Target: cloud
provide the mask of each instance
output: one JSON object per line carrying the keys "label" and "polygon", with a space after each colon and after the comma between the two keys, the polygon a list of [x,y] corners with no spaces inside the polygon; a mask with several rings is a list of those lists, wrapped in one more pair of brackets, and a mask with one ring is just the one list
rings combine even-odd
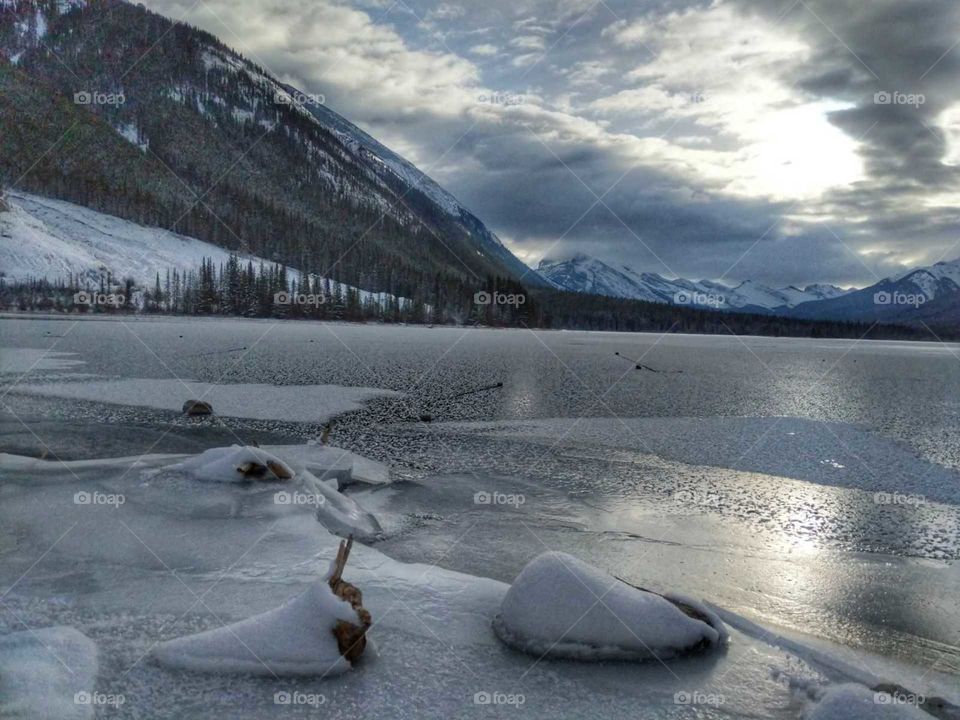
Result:
{"label": "cloud", "polygon": [[484,56],[496,56],[500,51],[497,45],[490,44],[480,44],[469,47],[469,52],[475,55]]}
{"label": "cloud", "polygon": [[[954,243],[960,157],[960,93],[953,82],[960,69],[960,47],[950,51],[959,18],[955,2],[902,3],[896,0],[806,0],[789,8],[759,0],[720,0],[674,4],[669,12],[630,0],[510,0],[432,5],[423,0],[357,5],[331,0],[272,0],[270,4],[205,0],[184,19],[212,32],[287,82],[327,97],[329,105],[437,178],[527,259],[583,251],[644,270],[732,281],[754,277],[770,283],[865,283],[903,263],[934,261]],[[923,104],[874,103],[877,91],[924,94]],[[151,6],[174,18],[191,8],[189,0],[160,0]],[[492,97],[522,98],[522,102],[481,102]]]}

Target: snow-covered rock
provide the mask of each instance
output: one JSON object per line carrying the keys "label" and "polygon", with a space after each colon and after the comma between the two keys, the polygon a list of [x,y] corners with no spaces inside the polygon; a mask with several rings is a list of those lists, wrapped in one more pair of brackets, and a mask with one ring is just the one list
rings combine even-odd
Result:
{"label": "snow-covered rock", "polygon": [[351,605],[334,594],[324,579],[315,583],[303,593],[280,607],[226,626],[162,643],[152,651],[152,656],[160,663],[171,668],[200,672],[235,673],[275,676],[300,676],[307,675],[334,676],[350,670],[352,664],[339,654],[336,638],[332,631],[338,620],[358,623],[358,617]]}
{"label": "snow-covered rock", "polygon": [[[100,696],[93,693],[98,670],[97,648],[94,642],[74,628],[61,626],[16,632],[0,637],[0,717],[36,720],[66,720],[91,718]],[[116,698],[103,696],[104,701]]]}
{"label": "snow-covered rock", "polygon": [[[228,447],[210,449],[173,467],[189,474],[201,481],[218,482],[248,482],[252,480],[285,480],[295,476],[294,471],[276,456],[258,447],[233,445]],[[265,471],[262,477],[252,477],[248,469],[251,465],[262,467]]]}
{"label": "snow-covered rock", "polygon": [[508,645],[534,655],[587,660],[634,659],[665,659],[693,650],[720,644],[726,639],[726,631],[718,618],[694,601],[684,599],[681,604],[689,604],[710,620],[710,624],[689,616],[670,600],[655,594],[642,591],[565,553],[547,552],[532,560],[521,572],[505,596],[493,627],[497,634]]}

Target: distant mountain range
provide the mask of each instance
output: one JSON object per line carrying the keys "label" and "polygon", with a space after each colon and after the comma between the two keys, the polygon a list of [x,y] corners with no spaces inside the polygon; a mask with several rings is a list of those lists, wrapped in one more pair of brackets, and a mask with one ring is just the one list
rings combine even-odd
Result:
{"label": "distant mountain range", "polygon": [[20,190],[75,203],[143,226],[167,229],[227,249],[276,261],[362,288],[411,297],[417,292],[469,297],[489,277],[520,278],[531,285],[546,284],[511,253],[483,223],[430,177],[326,106],[324,99],[281,83],[266,70],[243,58],[210,34],[121,0],[2,0],[0,8],[0,177]]}
{"label": "distant mountain range", "polygon": [[605,296],[711,309],[769,314],[806,319],[904,323],[953,324],[960,322],[960,259],[906,272],[862,289],[845,289],[827,284],[815,284],[800,288],[794,287],[774,288],[749,280],[733,286],[705,280],[667,279],[656,273],[639,273],[625,265],[613,266],[595,258],[579,254],[565,261],[542,260],[537,268],[540,274],[559,289]]}
{"label": "distant mountain range", "polygon": [[639,273],[625,265],[614,267],[598,259],[580,253],[565,261],[542,260],[537,268],[540,274],[561,289],[629,299],[730,310],[762,312],[783,308],[792,308],[803,303],[840,297],[849,291],[830,285],[811,285],[801,289],[793,287],[772,288],[750,280],[734,287],[710,281],[669,280],[656,273]]}

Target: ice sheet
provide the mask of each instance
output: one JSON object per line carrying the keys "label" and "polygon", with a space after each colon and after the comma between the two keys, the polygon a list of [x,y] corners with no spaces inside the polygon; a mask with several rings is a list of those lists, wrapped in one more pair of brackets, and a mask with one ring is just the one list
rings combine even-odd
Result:
{"label": "ice sheet", "polygon": [[106,706],[111,698],[96,696],[94,686],[98,669],[97,646],[82,633],[72,627],[48,627],[0,635],[0,717],[11,719],[38,720],[79,720],[93,717],[95,708],[102,704]]}
{"label": "ice sheet", "polygon": [[805,480],[820,484],[861,489],[870,492],[921,498],[926,501],[960,504],[960,472],[923,460],[908,448],[887,438],[846,423],[830,423],[790,417],[768,418],[730,417],[700,418],[662,418],[565,418],[516,422],[468,422],[433,424],[429,431],[458,432],[518,439],[553,446],[563,440],[592,447],[616,448],[651,454],[692,465],[714,466]]}

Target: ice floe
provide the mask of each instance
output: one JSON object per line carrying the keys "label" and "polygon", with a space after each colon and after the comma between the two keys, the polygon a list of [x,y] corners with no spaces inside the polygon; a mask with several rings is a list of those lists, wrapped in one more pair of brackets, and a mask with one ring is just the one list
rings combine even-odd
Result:
{"label": "ice floe", "polygon": [[17,393],[43,396],[182,412],[184,400],[200,399],[211,404],[216,415],[269,421],[320,422],[339,414],[360,409],[363,402],[376,398],[397,395],[394,391],[371,388],[330,385],[301,385],[281,386],[248,383],[226,384],[207,383],[175,379],[128,378],[124,379],[53,383],[23,383],[17,386]]}

